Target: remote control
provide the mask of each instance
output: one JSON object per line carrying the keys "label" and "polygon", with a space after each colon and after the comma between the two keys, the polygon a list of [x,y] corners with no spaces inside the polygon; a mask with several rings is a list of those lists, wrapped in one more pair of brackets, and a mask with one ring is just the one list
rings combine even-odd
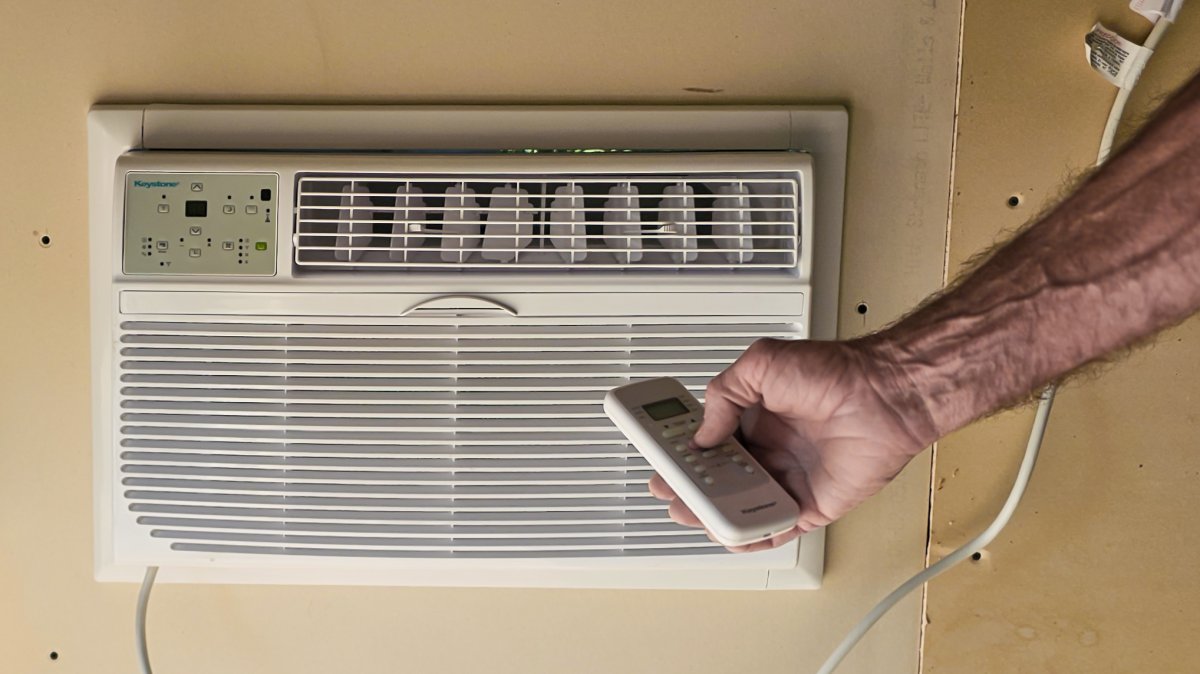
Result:
{"label": "remote control", "polygon": [[605,412],[718,541],[727,546],[740,546],[769,538],[792,529],[797,523],[799,509],[795,501],[761,466],[740,443],[732,437],[712,448],[690,448],[690,441],[702,419],[702,405],[677,380],[663,377],[621,386],[608,392],[604,402]]}

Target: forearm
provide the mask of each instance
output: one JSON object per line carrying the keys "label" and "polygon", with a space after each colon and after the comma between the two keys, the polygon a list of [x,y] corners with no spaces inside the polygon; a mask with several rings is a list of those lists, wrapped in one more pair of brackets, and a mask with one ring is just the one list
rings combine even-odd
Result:
{"label": "forearm", "polygon": [[1127,146],[1058,207],[1000,249],[970,275],[941,296],[892,327],[859,342],[892,366],[903,405],[922,418],[913,433],[929,442],[994,409],[1017,400],[1075,368],[1172,324],[1200,308],[1200,78],[1194,78]]}

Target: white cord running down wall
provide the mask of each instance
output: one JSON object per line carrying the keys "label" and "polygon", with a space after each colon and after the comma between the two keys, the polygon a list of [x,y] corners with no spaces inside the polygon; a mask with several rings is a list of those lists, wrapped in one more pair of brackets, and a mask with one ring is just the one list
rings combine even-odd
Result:
{"label": "white cord running down wall", "polygon": [[[977,536],[936,563],[924,569],[903,583],[882,600],[852,629],[819,669],[817,674],[831,674],[873,625],[906,595],[990,544],[1010,521],[1027,488],[1040,448],[1057,388],[1052,384],[1042,392],[1022,462],[1012,488],[1003,506],[992,522]],[[1111,151],[1117,128],[1132,89],[1136,83],[1136,77],[1125,87],[1120,88],[1111,108],[1100,143],[1096,165],[1103,164]],[[1153,50],[1161,39],[1170,22],[1161,18],[1155,24],[1144,46]]]}
{"label": "white cord running down wall", "polygon": [[141,674],[152,674],[148,651],[146,636],[146,621],[149,598],[158,569],[156,566],[149,566],[146,570],[138,597],[135,619],[135,641]]}

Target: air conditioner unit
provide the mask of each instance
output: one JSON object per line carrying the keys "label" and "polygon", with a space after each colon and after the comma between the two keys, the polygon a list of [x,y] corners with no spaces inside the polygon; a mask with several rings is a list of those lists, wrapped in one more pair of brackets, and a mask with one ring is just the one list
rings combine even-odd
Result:
{"label": "air conditioner unit", "polygon": [[96,563],[99,580],[137,580],[145,566],[160,566],[163,581],[713,588],[811,588],[819,585],[823,561],[823,531],[772,551],[731,555],[696,530],[676,526],[646,489],[649,467],[604,415],[601,398],[612,387],[651,376],[677,376],[696,393],[757,337],[834,337],[846,141],[846,113],[838,108],[245,108],[148,106],[96,108],[89,115]]}

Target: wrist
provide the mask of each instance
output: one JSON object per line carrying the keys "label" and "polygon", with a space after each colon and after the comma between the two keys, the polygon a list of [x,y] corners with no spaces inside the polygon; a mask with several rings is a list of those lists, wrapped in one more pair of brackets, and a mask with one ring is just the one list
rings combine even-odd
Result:
{"label": "wrist", "polygon": [[897,421],[904,427],[913,441],[910,453],[914,457],[951,429],[939,428],[934,413],[933,402],[921,380],[923,368],[913,367],[914,361],[905,354],[899,342],[889,332],[879,332],[846,343],[858,354],[867,380],[875,392],[897,417]]}

